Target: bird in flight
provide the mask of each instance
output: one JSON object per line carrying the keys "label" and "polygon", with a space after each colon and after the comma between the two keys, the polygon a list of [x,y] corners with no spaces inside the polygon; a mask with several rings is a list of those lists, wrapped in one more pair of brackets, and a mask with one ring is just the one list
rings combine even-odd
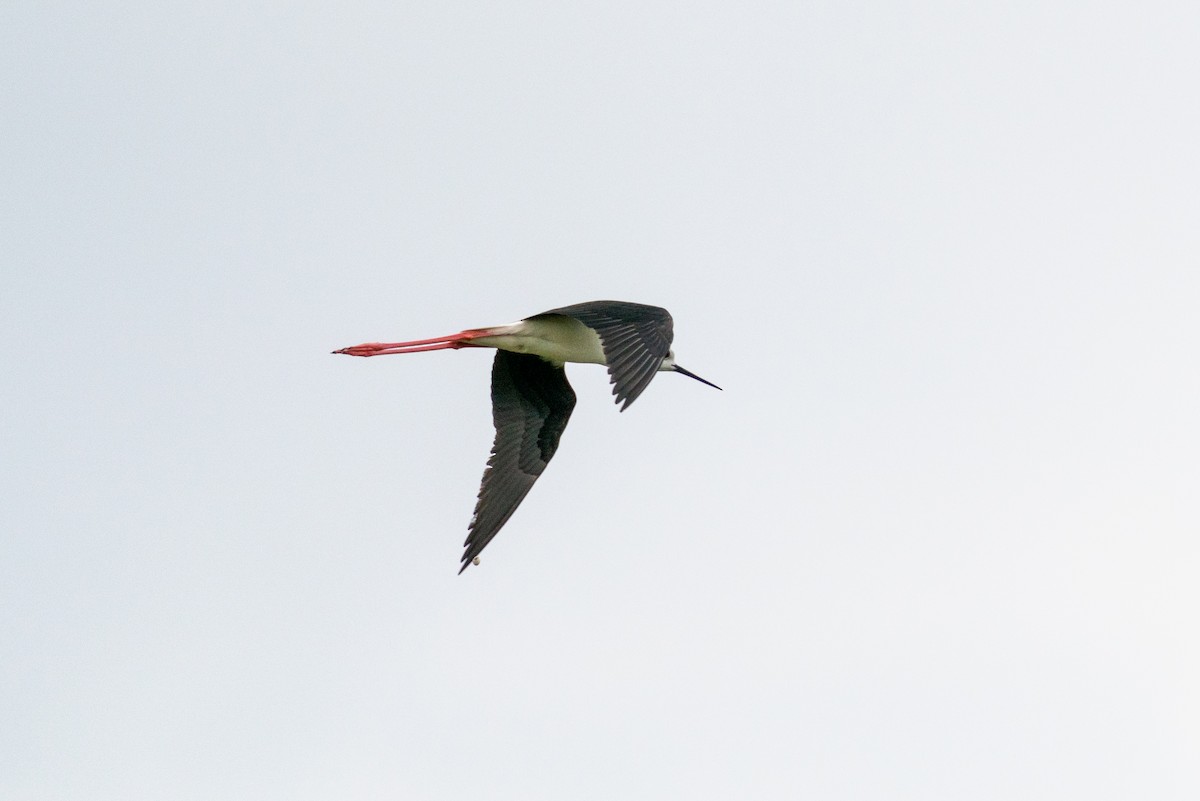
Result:
{"label": "bird in flight", "polygon": [[333,353],[364,357],[470,347],[496,348],[491,384],[495,438],[465,542],[459,573],[479,562],[478,555],[506,523],[553,457],[577,399],[564,371],[565,362],[606,364],[616,401],[623,411],[643,392],[658,371],[677,372],[715,388],[721,388],[677,365],[671,347],[673,332],[671,315],[661,307],[607,300],[587,302],[550,310],[507,325],[467,330],[445,337],[393,343],[369,343],[343,348]]}

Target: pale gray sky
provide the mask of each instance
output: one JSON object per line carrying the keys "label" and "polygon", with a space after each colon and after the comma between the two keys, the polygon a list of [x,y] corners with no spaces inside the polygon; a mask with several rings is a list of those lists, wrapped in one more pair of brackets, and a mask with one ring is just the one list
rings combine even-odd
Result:
{"label": "pale gray sky", "polygon": [[[1200,331],[1200,12],[1193,3],[680,3],[80,4],[9,3],[0,26],[0,336],[0,797],[7,799],[984,799],[1200,798]],[[580,402],[554,463],[475,569],[455,571],[491,438],[487,353],[466,351],[358,361],[328,351],[365,340],[429,337],[602,297],[665,305],[675,316],[678,361],[727,391],[663,373],[625,415],[616,413],[601,368],[569,368]]]}

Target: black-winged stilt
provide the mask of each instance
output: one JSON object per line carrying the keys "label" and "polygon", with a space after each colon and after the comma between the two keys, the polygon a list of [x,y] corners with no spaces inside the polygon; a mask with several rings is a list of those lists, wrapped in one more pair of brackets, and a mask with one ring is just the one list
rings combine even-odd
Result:
{"label": "black-winged stilt", "polygon": [[674,362],[672,318],[664,308],[620,301],[594,301],[550,310],[508,325],[466,330],[450,336],[396,343],[367,343],[341,349],[333,353],[365,357],[467,347],[498,348],[493,365],[491,389],[495,439],[472,518],[459,573],[472,563],[479,564],[478,555],[508,520],[551,460],[577,400],[564,371],[565,362],[606,364],[616,401],[623,412],[645,389],[657,371],[676,371],[717,389],[721,388],[681,367]]}

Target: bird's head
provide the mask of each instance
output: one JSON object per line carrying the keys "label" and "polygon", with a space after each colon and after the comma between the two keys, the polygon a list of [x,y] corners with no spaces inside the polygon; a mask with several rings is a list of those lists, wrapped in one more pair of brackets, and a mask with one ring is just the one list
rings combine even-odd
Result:
{"label": "bird's head", "polygon": [[685,375],[711,387],[721,390],[722,388],[707,380],[683,368],[675,363],[675,358],[673,350],[670,350],[660,366],[658,371],[665,371],[676,372]]}

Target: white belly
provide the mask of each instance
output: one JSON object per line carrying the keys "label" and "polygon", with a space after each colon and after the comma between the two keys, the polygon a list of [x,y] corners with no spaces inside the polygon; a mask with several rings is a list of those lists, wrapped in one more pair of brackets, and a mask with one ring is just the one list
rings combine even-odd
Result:
{"label": "white belly", "polygon": [[472,345],[497,348],[513,352],[537,355],[556,365],[561,365],[568,362],[607,364],[599,336],[593,330],[577,320],[562,315],[526,320],[507,326],[492,328],[497,334],[475,338],[471,341]]}

